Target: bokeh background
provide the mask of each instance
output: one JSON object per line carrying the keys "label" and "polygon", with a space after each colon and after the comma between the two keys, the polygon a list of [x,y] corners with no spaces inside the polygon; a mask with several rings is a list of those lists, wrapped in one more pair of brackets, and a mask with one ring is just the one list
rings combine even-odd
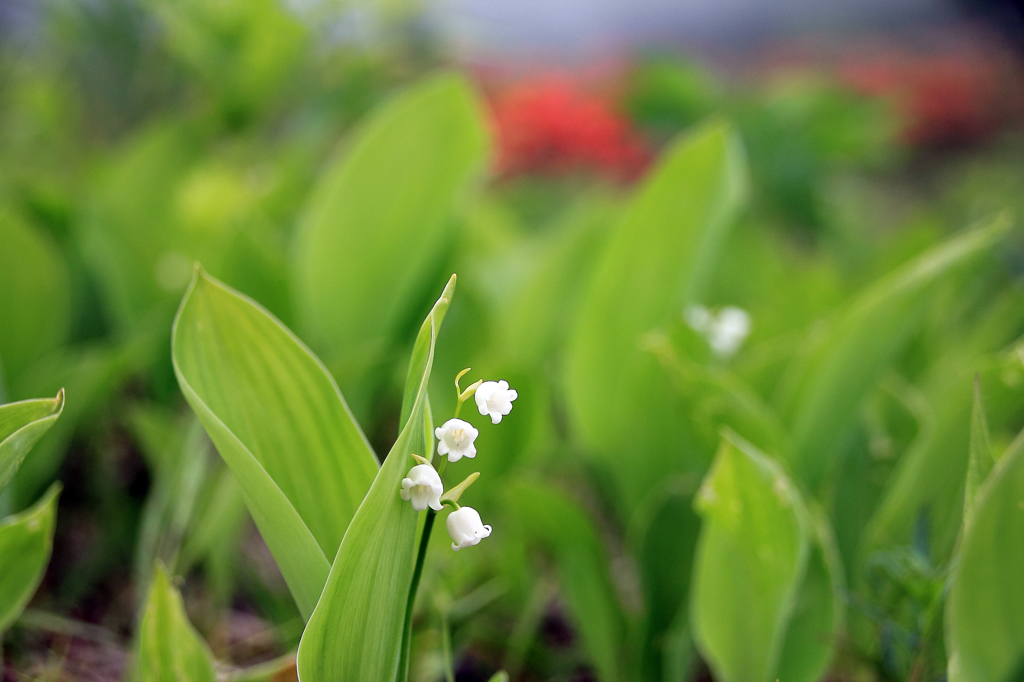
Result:
{"label": "bokeh background", "polygon": [[[65,413],[0,500],[3,514],[30,506],[53,480],[63,481],[52,561],[31,606],[3,639],[3,680],[119,680],[127,673],[139,606],[156,557],[175,568],[191,620],[211,644],[225,674],[294,652],[303,623],[229,473],[200,434],[177,388],[170,359],[170,325],[195,263],[266,306],[324,358],[378,454],[387,452],[396,435],[406,361],[418,324],[452,271],[460,287],[440,341],[433,388],[436,413],[451,411],[454,373],[510,381],[521,397],[500,429],[483,430],[472,502],[496,530],[481,546],[453,556],[435,536],[415,622],[414,680],[444,679],[443,638],[451,634],[455,680],[485,680],[502,667],[521,680],[646,679],[708,680],[711,674],[676,628],[686,599],[697,519],[690,507],[724,424],[743,429],[730,381],[743,382],[742,396],[786,413],[786,370],[802,343],[886,274],[981,219],[1024,210],[1024,14],[1017,2],[876,1],[463,0],[352,2],[325,0],[0,0],[0,403],[68,391]],[[944,680],[941,599],[960,520],[973,376],[988,400],[994,442],[1005,445],[1024,421],[1024,369],[1014,345],[1024,329],[1023,252],[1013,236],[983,261],[930,291],[827,440],[835,465],[815,493],[830,517],[846,575],[848,622],[828,677],[834,680]],[[601,396],[625,421],[620,440],[601,447],[565,368],[574,326],[610,236],[671,140],[711,121],[730,121],[745,149],[750,188],[701,303],[745,309],[751,326],[734,351],[716,354],[676,309],[649,350],[679,404],[667,418],[685,426],[657,430],[651,410],[616,393]],[[479,97],[489,139],[485,165],[445,208],[441,227],[413,251],[375,236],[374,215],[346,227],[360,250],[336,262],[362,284],[354,290],[320,291],[344,320],[385,320],[332,338],[305,318],[296,234],[374,109],[441,70],[462,74]],[[408,275],[402,287],[379,285],[390,262]],[[863,560],[865,528],[882,537]],[[914,459],[940,472],[928,478],[906,462]],[[638,250],[637,277],[648,267]]]}

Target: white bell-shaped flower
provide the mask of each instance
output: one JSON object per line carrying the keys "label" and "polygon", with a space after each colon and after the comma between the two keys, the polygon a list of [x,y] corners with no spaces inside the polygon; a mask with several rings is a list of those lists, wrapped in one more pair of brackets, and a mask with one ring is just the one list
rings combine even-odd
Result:
{"label": "white bell-shaped flower", "polygon": [[447,518],[446,523],[447,530],[453,541],[452,548],[456,552],[463,548],[476,545],[484,538],[488,537],[492,530],[490,525],[483,525],[478,513],[474,508],[464,506],[450,513]]}
{"label": "white bell-shaped flower", "polygon": [[438,455],[447,455],[449,462],[455,462],[463,457],[472,458],[476,457],[476,450],[474,442],[480,431],[464,420],[454,418],[449,420],[439,427],[435,428],[435,435],[438,439],[437,451]]}
{"label": "white bell-shaped flower", "polygon": [[476,389],[475,400],[481,415],[490,416],[493,424],[499,423],[504,415],[508,415],[512,409],[512,401],[516,400],[518,395],[516,390],[510,389],[507,381],[503,380],[497,382],[491,381],[485,381]]}
{"label": "white bell-shaped flower", "polygon": [[422,511],[428,507],[438,511],[442,508],[440,497],[443,492],[443,484],[436,470],[429,464],[420,464],[413,467],[409,472],[408,476],[402,480],[402,489],[400,493],[403,500],[410,500],[415,511]]}

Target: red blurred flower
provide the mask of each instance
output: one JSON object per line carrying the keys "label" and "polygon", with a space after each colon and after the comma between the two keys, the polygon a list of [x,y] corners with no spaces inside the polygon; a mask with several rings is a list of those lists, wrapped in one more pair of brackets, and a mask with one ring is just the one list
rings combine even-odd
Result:
{"label": "red blurred flower", "polygon": [[1003,73],[1002,65],[984,56],[971,54],[937,55],[917,55],[897,52],[867,60],[847,63],[841,71],[844,80],[864,94],[893,98],[907,123],[903,131],[903,140],[911,146],[957,144],[980,140],[997,131],[1006,118],[1008,101],[1014,99]]}
{"label": "red blurred flower", "polygon": [[628,120],[614,111],[609,100],[588,93],[568,78],[549,76],[536,80],[517,83],[498,92],[492,99],[495,122],[500,143],[499,172],[505,176],[526,173],[554,175],[582,171],[598,172],[620,180],[634,179],[641,174],[651,158],[650,150]]}

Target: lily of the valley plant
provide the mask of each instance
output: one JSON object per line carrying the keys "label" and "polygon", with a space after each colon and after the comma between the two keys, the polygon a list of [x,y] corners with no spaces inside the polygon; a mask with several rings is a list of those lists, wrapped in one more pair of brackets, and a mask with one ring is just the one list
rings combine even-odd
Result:
{"label": "lily of the valley plant", "polygon": [[[306,623],[296,658],[300,680],[404,680],[408,677],[412,615],[434,519],[444,506],[451,508],[445,523],[455,551],[476,545],[492,532],[476,510],[458,501],[480,474],[472,473],[456,485],[446,487],[443,476],[447,463],[476,457],[477,428],[458,416],[464,404],[473,397],[479,412],[497,424],[510,413],[517,394],[505,381],[477,381],[464,390],[459,386],[466,369],[455,378],[457,401],[453,417],[434,429],[427,394],[437,335],[454,293],[454,275],[422,325],[412,353],[402,410],[402,428],[389,454],[380,461],[367,442],[326,367],[283,324],[256,303],[198,270],[178,314],[173,333],[173,356],[180,387],[244,492],[248,508],[275,558]],[[420,525],[418,512],[428,514]]]}
{"label": "lily of the valley plant", "polygon": [[[457,399],[455,416],[434,430],[434,435],[438,439],[437,454],[443,457],[436,471],[430,461],[416,455],[411,455],[418,463],[402,481],[401,498],[410,502],[417,513],[429,507],[431,517],[425,526],[421,542],[424,548],[431,532],[433,515],[446,504],[452,507],[446,522],[447,530],[453,541],[451,548],[455,551],[477,544],[491,534],[491,526],[483,524],[479,513],[471,507],[460,507],[457,501],[466,488],[478,477],[480,473],[473,473],[458,485],[444,493],[441,476],[447,462],[455,462],[464,457],[474,458],[477,453],[474,443],[480,432],[469,423],[457,418],[463,403],[475,395],[480,415],[490,416],[494,425],[511,412],[512,402],[519,396],[505,381],[477,381],[463,391],[460,386],[460,379],[471,370],[467,368],[458,374],[455,380]],[[417,578],[421,566],[417,566]],[[422,563],[423,552],[418,560]]]}

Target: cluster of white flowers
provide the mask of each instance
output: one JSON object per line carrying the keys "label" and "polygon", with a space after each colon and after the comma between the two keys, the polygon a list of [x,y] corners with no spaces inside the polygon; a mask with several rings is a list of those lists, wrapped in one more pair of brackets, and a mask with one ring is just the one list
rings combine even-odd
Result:
{"label": "cluster of white flowers", "polygon": [[[469,423],[457,417],[461,404],[473,395],[480,415],[491,417],[492,424],[497,424],[512,411],[512,402],[518,398],[517,391],[510,389],[507,381],[478,381],[462,392],[459,387],[459,380],[465,371],[456,378],[458,406],[454,417],[435,429],[434,434],[438,440],[437,455],[448,458],[437,469],[428,461],[420,457],[414,456],[420,463],[413,467],[402,481],[401,498],[411,502],[413,509],[418,512],[429,507],[438,512],[446,502],[455,509],[447,516],[446,527],[453,541],[451,548],[455,551],[477,544],[491,534],[491,526],[483,524],[478,512],[469,506],[458,506],[457,495],[441,500],[445,493],[440,474],[446,462],[456,462],[464,457],[472,459],[478,454],[474,443],[480,432]],[[458,487],[463,489],[472,480],[468,480]]]}
{"label": "cluster of white flowers", "polygon": [[694,305],[686,308],[683,315],[685,320],[690,327],[704,336],[712,350],[719,357],[727,358],[735,354],[750,333],[751,321],[749,314],[743,309],[733,306],[727,306],[716,315],[705,307],[700,305]]}

